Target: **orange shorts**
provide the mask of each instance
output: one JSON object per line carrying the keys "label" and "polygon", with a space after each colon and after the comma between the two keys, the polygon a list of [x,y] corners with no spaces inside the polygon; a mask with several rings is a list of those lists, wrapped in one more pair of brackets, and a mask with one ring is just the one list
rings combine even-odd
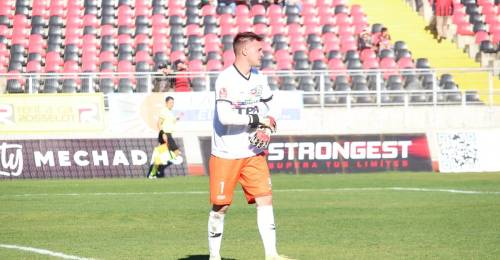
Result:
{"label": "orange shorts", "polygon": [[212,155],[209,162],[210,182],[210,199],[212,204],[217,205],[227,205],[231,204],[233,197],[233,193],[238,181],[241,185],[248,203],[251,204],[255,203],[255,198],[272,194],[270,174],[266,159],[264,155],[257,155],[252,157],[239,159],[226,159],[218,157]]}

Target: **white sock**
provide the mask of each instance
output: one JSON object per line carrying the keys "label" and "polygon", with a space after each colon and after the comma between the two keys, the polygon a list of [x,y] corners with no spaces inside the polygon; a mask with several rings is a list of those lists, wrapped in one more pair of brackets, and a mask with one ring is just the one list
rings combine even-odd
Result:
{"label": "white sock", "polygon": [[276,234],[274,218],[272,205],[268,205],[266,206],[261,206],[257,207],[257,221],[258,227],[263,243],[266,256],[273,256],[277,255],[276,242]]}
{"label": "white sock", "polygon": [[208,236],[209,248],[209,252],[211,256],[220,256],[220,250],[223,231],[225,214],[217,213],[219,212],[210,211],[208,221]]}

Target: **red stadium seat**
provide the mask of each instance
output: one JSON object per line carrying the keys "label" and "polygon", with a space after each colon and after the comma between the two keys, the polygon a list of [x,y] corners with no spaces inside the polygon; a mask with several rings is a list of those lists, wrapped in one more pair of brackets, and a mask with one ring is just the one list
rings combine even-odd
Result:
{"label": "red stadium seat", "polygon": [[26,66],[26,72],[29,73],[38,73],[42,72],[42,67],[40,61],[36,60],[32,60],[28,62]]}
{"label": "red stadium seat", "polygon": [[292,57],[288,51],[289,50],[280,49],[282,50],[277,50],[274,55],[277,62],[289,62],[291,63],[293,59],[292,58]]}
{"label": "red stadium seat", "polygon": [[218,71],[222,70],[223,67],[220,61],[218,60],[209,60],[206,67],[208,71]]}
{"label": "red stadium seat", "polygon": [[168,46],[162,42],[158,41],[153,41],[152,48],[153,53],[163,52],[167,52],[168,48]]}
{"label": "red stadium seat", "polygon": [[184,1],[176,0],[169,0],[167,5],[170,9],[171,7],[178,8],[182,8],[184,4]]}
{"label": "red stadium seat", "polygon": [[235,58],[235,54],[234,54],[233,50],[226,50],[223,54],[223,64],[224,68],[226,68],[230,66],[234,63]]}
{"label": "red stadium seat", "polygon": [[369,58],[363,61],[363,69],[378,69],[379,67],[379,63],[377,59],[375,58]]}
{"label": "red stadium seat", "polygon": [[345,64],[339,59],[330,59],[328,62],[328,68],[331,70],[345,70],[346,68]]}
{"label": "red stadium seat", "polygon": [[20,14],[16,14],[18,15],[14,15],[13,20],[13,28],[21,29],[22,28],[27,28],[30,26],[30,22],[27,16]]}
{"label": "red stadium seat", "polygon": [[167,25],[168,23],[168,22],[164,15],[160,14],[156,14],[151,17],[152,27],[160,26],[162,27]]}
{"label": "red stadium seat", "polygon": [[329,52],[333,50],[340,50],[340,42],[338,41],[329,41],[324,44],[324,51],[328,53]]}
{"label": "red stadium seat", "polygon": [[91,46],[95,46],[96,47],[100,46],[95,35],[87,34],[89,35],[83,35],[82,40],[82,45],[83,49],[88,48]]}
{"label": "red stadium seat", "polygon": [[414,68],[415,68],[415,65],[412,59],[413,58],[407,57],[403,57],[399,59],[397,63],[399,68],[401,69]]}
{"label": "red stadium seat", "polygon": [[314,17],[318,15],[318,11],[315,6],[311,5],[306,5],[302,7],[301,14],[304,17]]}
{"label": "red stadium seat", "polygon": [[264,6],[259,4],[255,4],[257,5],[253,5],[250,12],[251,16],[254,17],[258,15],[266,16],[266,10]]}
{"label": "red stadium seat", "polygon": [[[66,44],[64,45],[70,45],[70,44],[79,46],[79,48],[82,44],[81,39],[81,32],[78,34],[77,32],[76,34],[74,30],[72,31],[67,31],[67,32],[64,43]],[[71,32],[73,33],[70,33]]]}
{"label": "red stadium seat", "polygon": [[235,23],[235,21],[232,15],[228,14],[224,14],[219,16],[219,22],[220,26],[230,25],[234,25]]}
{"label": "red stadium seat", "polygon": [[151,14],[151,8],[147,6],[136,6],[135,9],[135,17],[140,16],[148,16],[148,18]]}
{"label": "red stadium seat", "polygon": [[241,17],[241,16],[245,17],[249,17],[250,11],[247,5],[240,4],[236,6],[235,15],[237,17]]}
{"label": "red stadium seat", "polygon": [[485,40],[489,40],[489,36],[488,32],[482,31],[478,31],[475,35],[475,42],[476,44],[480,44],[481,42]]}
{"label": "red stadium seat", "polygon": [[186,28],[186,35],[189,36],[201,36],[203,35],[203,31],[202,30],[198,24],[189,24]]}
{"label": "red stadium seat", "polygon": [[123,61],[119,61],[117,67],[117,72],[132,72],[132,74],[135,70],[134,67],[131,62],[126,60],[121,60]]}
{"label": "red stadium seat", "polygon": [[466,23],[457,24],[457,33],[460,35],[474,35],[473,28],[473,26],[468,22],[464,22]]}
{"label": "red stadium seat", "polygon": [[117,63],[117,59],[113,52],[111,51],[104,51],[99,54],[99,63],[108,62],[110,62],[115,65]]}
{"label": "red stadium seat", "polygon": [[106,24],[101,26],[101,37],[104,36],[115,36],[117,35],[117,31],[115,27],[114,26],[109,24]]}
{"label": "red stadium seat", "polygon": [[377,56],[374,50],[370,48],[365,48],[367,49],[363,49],[360,54],[360,59],[363,61],[370,59],[376,59],[377,57]]}
{"label": "red stadium seat", "polygon": [[94,60],[82,60],[82,71],[85,72],[96,72],[98,71],[97,67],[97,63],[96,60],[97,60],[96,58],[94,62]]}
{"label": "red stadium seat", "polygon": [[347,15],[348,14],[342,13],[340,13],[335,16],[335,18],[336,24],[340,26],[340,27],[344,26],[348,26],[352,25],[352,18]]}
{"label": "red stadium seat", "polygon": [[215,16],[216,14],[216,7],[212,5],[204,5],[202,8],[202,16]]}
{"label": "red stadium seat", "polygon": [[168,16],[176,16],[185,17],[185,11],[183,7],[181,6],[169,6],[168,11]]}
{"label": "red stadium seat", "polygon": [[204,69],[203,62],[200,60],[192,60],[188,62],[188,70],[194,72],[199,72],[204,71]]}
{"label": "red stadium seat", "polygon": [[221,30],[220,32],[221,36],[228,35],[235,35],[236,33],[236,29],[238,29],[233,26],[235,25],[224,25],[222,26],[221,26],[220,30]]}
{"label": "red stadium seat", "polygon": [[118,45],[123,44],[131,44],[129,45],[133,44],[133,41],[132,36],[131,36],[128,34],[120,34],[122,35],[118,35],[118,42],[117,40]]}
{"label": "red stadium seat", "polygon": [[289,37],[297,37],[303,35],[304,35],[304,28],[300,25],[302,24],[289,24],[288,27],[287,33]]}
{"label": "red stadium seat", "polygon": [[333,4],[333,6],[344,5],[348,5],[348,1],[346,0],[333,0],[332,6]]}
{"label": "red stadium seat", "polygon": [[139,34],[134,37],[135,43],[135,45],[133,46],[137,47],[137,45],[142,44],[150,44],[150,37],[148,35],[144,34]]}
{"label": "red stadium seat", "polygon": [[267,36],[269,34],[269,30],[267,25],[265,24],[258,24],[254,25],[254,32],[259,35],[263,35]]}
{"label": "red stadium seat", "polygon": [[273,4],[268,7],[267,14],[270,19],[273,19],[278,17],[282,17],[283,14],[281,6],[276,4]]}
{"label": "red stadium seat", "polygon": [[492,39],[492,43],[495,44],[500,44],[500,32],[497,32],[493,34]]}
{"label": "red stadium seat", "polygon": [[23,47],[27,47],[29,42],[28,39],[27,35],[17,34],[13,34],[12,37],[11,44],[14,45],[22,45]]}
{"label": "red stadium seat", "polygon": [[316,16],[306,16],[308,17],[303,17],[303,22],[304,26],[308,27],[309,26],[319,26],[320,22],[320,19]]}
{"label": "red stadium seat", "polygon": [[239,24],[237,28],[238,32],[241,33],[239,32],[244,32],[251,31],[253,26],[251,25],[253,24]]}
{"label": "red stadium seat", "polygon": [[262,45],[263,50],[264,52],[268,51],[266,52],[272,52],[273,50],[273,46],[272,48],[271,43],[264,41]]}
{"label": "red stadium seat", "polygon": [[135,26],[134,22],[133,21],[132,16],[121,15],[123,16],[118,16],[117,26],[124,26],[131,27]]}
{"label": "red stadium seat", "polygon": [[328,33],[324,33],[321,37],[324,43],[331,42],[336,42],[340,43],[339,40],[339,39],[335,33],[329,32]]}
{"label": "red stadium seat", "polygon": [[87,14],[83,16],[83,24],[81,24],[85,27],[86,26],[90,26],[96,28],[97,28],[101,25],[100,24],[96,16],[97,15],[91,14]]}
{"label": "red stadium seat", "polygon": [[29,36],[29,44],[28,42],[29,49],[33,48],[34,49],[42,49],[42,50],[47,47],[47,44],[42,35],[41,35],[34,34]]}
{"label": "red stadium seat", "polygon": [[282,35],[286,34],[286,28],[282,26],[270,26],[270,34],[268,35],[272,36],[282,34]]}
{"label": "red stadium seat", "polygon": [[340,49],[342,53],[345,53],[350,50],[357,50],[357,46],[355,41],[353,40],[343,40],[345,41],[341,41],[340,47],[341,47]]}
{"label": "red stadium seat", "polygon": [[351,6],[351,10],[350,12],[351,16],[356,16],[360,15],[364,16],[365,14],[361,5],[358,5],[356,4]]}
{"label": "red stadium seat", "polygon": [[186,56],[185,56],[184,52],[180,51],[175,51],[170,54],[170,59],[171,61],[182,60],[186,60]]}
{"label": "red stadium seat", "polygon": [[[42,1],[38,0],[34,0],[32,10],[32,16],[41,16],[45,18],[46,20],[49,16],[49,1],[45,1],[45,0]],[[0,5],[0,10],[4,9],[1,6]],[[1,11],[0,14],[1,15],[2,15]]]}
{"label": "red stadium seat", "polygon": [[319,18],[319,24],[322,25],[335,25],[336,23],[335,17],[331,15],[327,14],[328,15],[320,15]]}
{"label": "red stadium seat", "polygon": [[75,73],[80,72],[80,70],[77,62],[75,61],[70,61],[72,60],[64,62],[63,71],[65,73]]}
{"label": "red stadium seat", "polygon": [[311,62],[319,60],[324,61],[325,59],[325,57],[323,51],[320,49],[314,49],[309,52],[309,61],[311,61]]}
{"label": "red stadium seat", "polygon": [[152,60],[152,58],[148,51],[138,51],[135,56],[135,61],[138,62],[146,62],[150,63]]}
{"label": "red stadium seat", "polygon": [[49,7],[49,12],[50,16],[56,16],[65,17],[65,12],[66,8],[63,3],[59,2],[51,2],[51,4]]}
{"label": "red stadium seat", "polygon": [[315,34],[320,35],[321,33],[321,27],[317,25],[313,26],[306,26],[305,29],[305,35]]}
{"label": "red stadium seat", "polygon": [[290,61],[281,60],[277,61],[277,62],[276,66],[278,70],[291,70],[292,68],[292,62]]}
{"label": "red stadium seat", "polygon": [[204,36],[204,43],[207,44],[220,44],[221,42],[220,38],[215,34],[208,34]]}

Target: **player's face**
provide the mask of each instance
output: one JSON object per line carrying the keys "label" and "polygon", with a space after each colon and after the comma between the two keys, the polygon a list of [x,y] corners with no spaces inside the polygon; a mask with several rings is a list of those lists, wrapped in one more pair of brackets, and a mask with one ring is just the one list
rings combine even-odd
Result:
{"label": "player's face", "polygon": [[250,65],[254,67],[260,67],[262,58],[263,56],[262,42],[254,40],[252,41],[251,41],[246,44],[247,58]]}
{"label": "player's face", "polygon": [[168,109],[172,109],[174,105],[174,101],[175,100],[171,99],[170,100],[166,102],[166,105]]}

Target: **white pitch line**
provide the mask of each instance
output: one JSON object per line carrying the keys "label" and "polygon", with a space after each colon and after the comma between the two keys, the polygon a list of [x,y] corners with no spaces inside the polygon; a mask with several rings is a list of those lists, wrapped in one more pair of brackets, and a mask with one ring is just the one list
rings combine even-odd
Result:
{"label": "white pitch line", "polygon": [[16,245],[0,244],[0,247],[4,248],[31,252],[39,254],[62,258],[62,259],[81,260],[93,260],[90,258],[86,258],[78,256],[68,255],[67,255],[63,253],[50,251],[51,250],[37,248],[21,246]]}
{"label": "white pitch line", "polygon": [[[354,191],[400,191],[423,192],[439,192],[459,194],[469,194],[492,195],[500,195],[500,192],[496,191],[487,191],[465,190],[435,188],[399,187],[362,187],[358,188],[337,188],[315,189],[276,189],[272,191],[276,193],[285,192],[331,192]],[[167,191],[165,192],[125,192],[121,193],[113,192],[83,193],[37,193],[15,194],[8,194],[0,195],[0,197],[31,197],[54,196],[122,196],[145,195],[189,195],[208,194],[208,191]]]}

